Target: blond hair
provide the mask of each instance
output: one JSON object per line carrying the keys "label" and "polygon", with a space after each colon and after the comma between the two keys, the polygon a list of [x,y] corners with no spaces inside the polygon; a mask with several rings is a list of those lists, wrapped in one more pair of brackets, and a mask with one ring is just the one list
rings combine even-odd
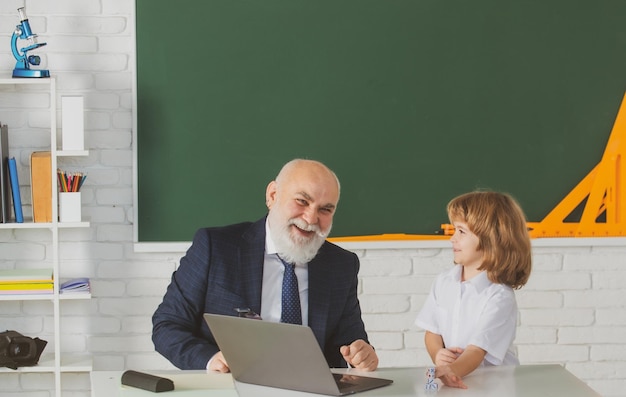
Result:
{"label": "blond hair", "polygon": [[521,288],[528,280],[531,270],[531,244],[525,216],[521,207],[513,197],[508,194],[490,191],[477,191],[461,195],[450,201],[447,207],[448,216],[451,222],[458,221],[466,223],[471,232],[479,238],[478,250],[483,252],[483,261],[479,269],[486,271],[489,278],[492,282],[507,285],[515,289]]}

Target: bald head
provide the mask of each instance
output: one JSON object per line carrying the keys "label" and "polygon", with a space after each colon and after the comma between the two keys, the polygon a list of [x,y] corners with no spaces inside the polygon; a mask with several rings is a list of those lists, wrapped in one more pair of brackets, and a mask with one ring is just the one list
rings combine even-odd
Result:
{"label": "bald head", "polygon": [[294,159],[284,165],[277,176],[275,180],[279,185],[282,180],[288,180],[291,178],[297,178],[306,177],[313,178],[318,184],[330,184],[335,183],[338,197],[340,192],[340,183],[338,178],[335,173],[322,163],[314,160],[300,159]]}

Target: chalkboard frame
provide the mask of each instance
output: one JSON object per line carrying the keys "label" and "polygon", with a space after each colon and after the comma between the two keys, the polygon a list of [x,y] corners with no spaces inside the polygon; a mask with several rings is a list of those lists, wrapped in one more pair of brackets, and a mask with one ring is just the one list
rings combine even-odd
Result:
{"label": "chalkboard frame", "polygon": [[[574,158],[578,164],[577,174],[568,176],[569,180],[566,183],[570,186],[565,188],[561,187],[561,191],[548,198],[543,206],[544,216],[560,198],[565,195],[573,185],[587,173],[600,158],[621,98],[625,84],[624,73],[615,73],[620,67],[623,72],[624,61],[622,56],[619,62],[614,62],[602,69],[610,68],[612,73],[606,75],[611,77],[592,75],[601,80],[599,85],[596,80],[595,84],[601,86],[602,90],[598,89],[598,92],[592,90],[591,83],[584,87],[587,91],[593,93],[594,101],[594,105],[590,107],[581,106],[573,99],[565,106],[560,111],[564,113],[560,116],[570,116],[572,120],[563,121],[562,130],[565,130],[584,120],[588,123],[588,129],[593,129],[597,135],[598,139],[594,142],[585,142],[586,149],[590,151],[585,158]],[[505,184],[499,185],[478,179],[466,182],[462,181],[456,181],[458,187],[448,192],[447,196],[443,197],[439,197],[434,206],[431,203],[424,212],[438,212],[442,222],[446,221],[443,209],[447,200],[453,196],[475,188],[493,188],[501,190],[506,190],[517,196],[525,207],[527,203],[528,199],[523,191],[518,191]],[[139,171],[134,175],[135,181],[134,186],[137,191],[135,194],[135,242],[153,242],[157,243],[167,241],[173,241],[168,239],[146,240],[141,240],[139,230],[141,226],[141,220],[138,215],[142,207],[137,185],[141,183],[141,176]],[[342,180],[342,184],[344,189],[338,217],[339,218],[344,210],[344,206],[350,207],[350,201],[345,197],[350,193],[357,196],[361,194],[358,186],[354,187],[350,187],[350,178],[342,175],[342,172],[338,172]],[[137,84],[135,84],[134,96],[135,100],[134,129],[134,134],[138,139],[135,140],[135,148],[137,152],[141,150],[141,135],[137,133],[140,128],[136,113],[140,112],[139,105],[139,95],[137,92]],[[547,158],[553,157],[563,161],[568,161],[572,162],[572,158],[568,157],[567,148],[563,148],[561,153],[553,151],[541,152],[543,147],[536,147],[534,151]],[[260,185],[263,189],[266,183],[272,178],[272,172],[276,172],[280,164],[290,158],[284,157],[277,160],[272,164],[272,171],[266,172],[267,176],[263,181],[258,181],[256,191]],[[453,161],[458,161],[443,155],[440,157],[441,163],[432,164],[431,174],[444,164]],[[403,232],[406,230],[389,229],[388,228],[371,231],[367,229],[363,234],[390,233]],[[581,87],[572,87],[562,86],[561,89],[567,92],[568,96],[574,93]],[[376,206],[381,206],[383,212],[387,206],[396,206],[390,198],[389,203],[378,204],[378,200],[371,205]],[[432,178],[431,183],[440,183],[440,181],[436,181],[438,175],[421,175],[420,173],[419,178]],[[518,175],[517,178],[526,178],[526,183],[532,183],[532,177],[536,176],[536,172],[533,172],[534,175]],[[624,35],[622,30],[615,40],[615,43],[619,43],[624,44]],[[568,113],[567,109],[585,109],[584,117],[580,117],[580,111]],[[262,215],[262,205],[258,205],[255,209],[257,218]],[[188,234],[186,238],[175,240],[184,244],[191,238],[191,233],[186,233]],[[585,48],[590,49],[598,44],[590,39]],[[580,78],[586,77],[579,71],[569,72]],[[603,10],[597,10],[610,3],[601,1],[601,6],[597,7],[596,12],[599,13]],[[489,139],[496,141],[496,147],[498,147],[498,136],[489,136]],[[389,174],[379,175],[379,181],[388,178]],[[139,165],[139,153],[134,153],[136,164]],[[496,5],[494,1],[485,1],[480,4]],[[551,73],[557,73],[559,69],[555,67],[548,70]],[[434,232],[435,226],[432,222],[428,232]],[[446,117],[445,112],[440,112],[435,115],[441,117]],[[359,173],[358,167],[347,171],[355,173]],[[138,78],[137,76],[140,72],[138,67],[134,78],[137,83]],[[522,139],[517,144],[521,145],[525,144]],[[423,3],[427,5],[434,2],[425,1]],[[366,212],[363,216],[367,218],[370,215]],[[535,218],[528,220],[538,221],[536,214]],[[566,2],[556,2],[564,6]],[[406,203],[401,203],[400,207],[408,205]],[[460,6],[461,2],[456,2],[455,5]],[[462,142],[458,145],[465,144],[469,144],[466,142]],[[595,14],[587,12],[591,17]],[[377,2],[374,1],[367,4],[374,4]],[[143,0],[136,0],[137,4]],[[605,95],[598,95],[601,91]],[[419,206],[419,199],[415,202]],[[551,172],[548,168],[545,173]],[[358,214],[355,216],[359,217],[362,215]],[[519,159],[514,159],[514,161],[519,161]],[[332,165],[332,160],[328,162]],[[139,169],[138,165],[135,170]],[[512,12],[509,8],[508,12]],[[537,196],[541,196],[540,192]]]}

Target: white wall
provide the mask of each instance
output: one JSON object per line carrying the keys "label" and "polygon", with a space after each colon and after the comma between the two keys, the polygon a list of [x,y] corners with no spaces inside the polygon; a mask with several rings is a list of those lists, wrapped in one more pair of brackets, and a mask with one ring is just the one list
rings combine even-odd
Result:
{"label": "white wall", "polygon": [[[37,52],[57,79],[58,95],[74,94],[85,96],[86,147],[90,150],[89,158],[72,160],[64,164],[86,170],[89,176],[83,190],[83,213],[92,219],[90,230],[61,230],[62,278],[88,276],[92,279],[93,300],[63,302],[63,350],[93,353],[95,370],[154,369],[173,368],[152,349],[150,318],[182,253],[137,253],[133,251],[132,120],[132,12],[133,0],[25,0],[32,29],[49,45]],[[534,250],[534,270],[529,284],[518,293],[520,317],[517,341],[522,363],[561,363],[604,396],[624,395],[626,388],[626,295],[620,290],[626,283],[626,245],[564,247],[536,244]],[[451,255],[446,247],[398,249],[355,249],[362,261],[360,297],[367,328],[380,356],[382,366],[416,366],[429,364],[423,345],[423,334],[413,326],[413,321],[427,294],[434,275],[451,266]],[[0,230],[0,267],[35,266],[50,256],[47,232],[35,230]],[[46,110],[33,103],[28,111],[6,111],[7,103],[0,102],[0,120],[10,126],[17,156],[25,166],[32,147],[46,142],[44,119]],[[0,329],[14,329],[52,341],[51,306],[43,302],[6,302],[0,302]],[[51,395],[52,374],[2,374],[0,378],[0,394],[7,396],[47,397]],[[25,3],[21,0],[1,0],[0,6],[0,56],[0,70],[9,74],[15,65],[10,51],[10,36],[18,20],[16,9]],[[68,374],[63,376],[63,386],[70,396],[88,396],[90,386],[87,374]],[[15,135],[20,131],[28,131],[41,139],[27,140]]]}

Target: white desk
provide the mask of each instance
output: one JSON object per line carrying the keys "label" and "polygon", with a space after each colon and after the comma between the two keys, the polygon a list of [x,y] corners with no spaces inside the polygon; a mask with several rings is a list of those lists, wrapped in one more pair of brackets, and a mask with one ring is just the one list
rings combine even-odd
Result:
{"label": "white desk", "polygon": [[[436,393],[424,391],[425,377],[425,368],[383,368],[371,373],[365,373],[352,370],[333,370],[339,373],[347,372],[393,379],[394,383],[388,386],[356,394],[365,397],[398,397],[419,396],[442,397],[573,397],[601,397],[583,382],[559,365],[529,365],[527,366],[507,366],[480,368],[463,379],[469,389],[465,390],[441,386]],[[203,371],[145,371],[153,374],[167,377],[173,380],[177,390],[155,394],[161,397],[238,397],[311,397],[311,394],[234,382],[229,374],[208,374]],[[92,397],[129,397],[156,396],[154,393],[121,385],[122,371],[95,371],[91,373],[92,383]]]}

